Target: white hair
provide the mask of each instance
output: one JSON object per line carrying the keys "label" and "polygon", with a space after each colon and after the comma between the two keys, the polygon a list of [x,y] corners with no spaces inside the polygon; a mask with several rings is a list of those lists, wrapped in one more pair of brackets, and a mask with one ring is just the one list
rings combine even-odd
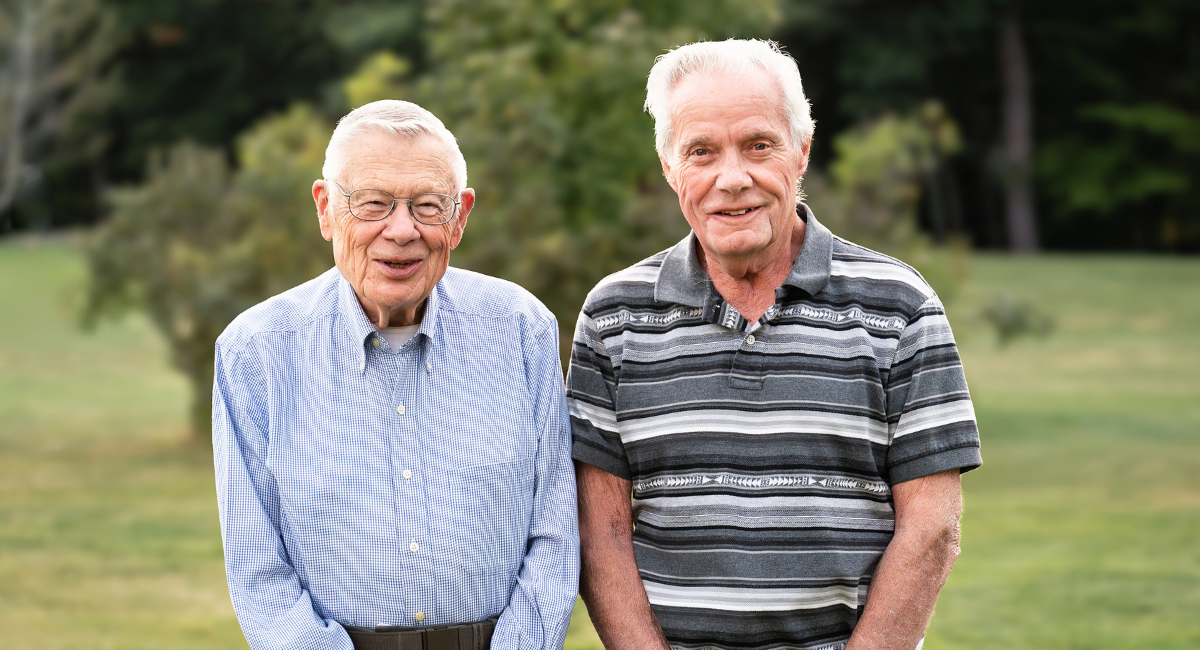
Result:
{"label": "white hair", "polygon": [[671,111],[671,94],[685,77],[696,72],[734,74],[745,72],[751,66],[755,66],[767,73],[777,84],[782,94],[784,115],[791,132],[792,145],[803,147],[811,141],[814,127],[809,103],[803,92],[801,77],[795,60],[781,49],[775,41],[752,39],[731,39],[720,42],[698,42],[681,46],[658,57],[648,76],[645,110],[651,114],[655,123],[656,147],[659,155],[670,160],[670,149],[673,145],[674,134]]}
{"label": "white hair", "polygon": [[339,120],[327,147],[322,172],[324,178],[334,180],[344,167],[351,150],[351,144],[360,136],[367,132],[373,132],[408,138],[429,135],[444,141],[450,149],[456,190],[461,191],[467,187],[467,169],[465,160],[455,137],[435,115],[414,103],[398,100],[378,100],[364,105],[352,111]]}

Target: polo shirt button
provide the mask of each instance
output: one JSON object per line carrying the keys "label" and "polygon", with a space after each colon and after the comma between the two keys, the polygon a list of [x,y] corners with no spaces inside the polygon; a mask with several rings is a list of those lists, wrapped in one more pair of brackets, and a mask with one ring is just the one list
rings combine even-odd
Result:
{"label": "polo shirt button", "polygon": [[409,546],[409,550],[414,553],[418,552],[419,548],[418,544],[416,542],[412,542]]}
{"label": "polo shirt button", "polygon": [[396,408],[397,413],[401,415],[405,415],[405,407],[402,405],[398,405]]}
{"label": "polo shirt button", "polygon": [[754,345],[754,344],[756,340],[754,335],[750,333],[745,339],[746,344],[749,345]]}
{"label": "polo shirt button", "polygon": [[417,612],[414,617],[415,621],[420,622],[421,622],[425,619],[425,615],[424,612]]}

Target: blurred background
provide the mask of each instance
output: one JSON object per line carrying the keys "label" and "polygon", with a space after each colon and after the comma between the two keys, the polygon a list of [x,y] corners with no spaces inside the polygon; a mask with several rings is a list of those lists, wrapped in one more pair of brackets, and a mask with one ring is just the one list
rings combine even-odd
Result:
{"label": "blurred background", "polygon": [[[983,437],[984,468],[965,476],[964,550],[938,604],[925,648],[1200,648],[1200,257],[1200,5],[1191,0],[365,0],[0,0],[0,648],[245,648],[224,583],[208,433],[213,341],[235,314],[332,266],[331,252],[319,234],[309,192],[336,118],[371,100],[401,97],[430,108],[459,137],[480,200],[453,264],[514,280],[534,292],[557,314],[566,343],[585,292],[601,277],[678,241],[688,231],[653,151],[652,120],[641,111],[646,74],[658,53],[689,41],[735,37],[776,38],[798,61],[818,126],[805,191],[817,217],[838,234],[916,265],[943,297],[963,354]],[[567,649],[601,648],[580,605]]]}

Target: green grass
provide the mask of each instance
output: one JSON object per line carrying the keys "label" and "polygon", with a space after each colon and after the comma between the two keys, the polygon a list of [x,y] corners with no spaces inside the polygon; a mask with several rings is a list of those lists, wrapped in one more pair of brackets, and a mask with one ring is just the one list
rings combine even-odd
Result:
{"label": "green grass", "polygon": [[[1200,642],[1200,456],[1200,314],[1200,260],[1177,258],[1086,257],[976,258],[962,295],[948,307],[962,348],[984,440],[985,467],[966,476],[963,552],[939,603],[925,648],[1197,648]],[[82,295],[83,264],[68,242],[23,239],[0,242],[0,631],[0,647],[8,649],[245,648],[224,585],[209,449],[184,439],[187,386],[166,364],[164,345],[142,318],[129,318],[83,334],[73,324]],[[978,314],[987,301],[1002,292],[1032,299],[1056,319],[1057,330],[1047,339],[1024,339],[1003,350]],[[579,605],[567,650],[600,647]]]}

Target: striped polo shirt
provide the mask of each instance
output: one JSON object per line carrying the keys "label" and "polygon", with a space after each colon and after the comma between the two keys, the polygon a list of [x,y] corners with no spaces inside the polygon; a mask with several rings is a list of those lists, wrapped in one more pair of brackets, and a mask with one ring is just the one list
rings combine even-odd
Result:
{"label": "striped polo shirt", "polygon": [[932,289],[914,269],[894,259],[835,237],[803,205],[797,210],[808,225],[803,246],[772,307],[752,324],[721,298],[697,260],[694,233],[670,249],[602,280],[589,295],[578,320],[567,383],[576,459],[632,481],[635,557],[649,600],[668,640],[677,648],[843,648],[865,606],[872,574],[894,532],[891,485],[946,470],[967,470],[980,466],[979,437],[961,363],[943,308]]}

